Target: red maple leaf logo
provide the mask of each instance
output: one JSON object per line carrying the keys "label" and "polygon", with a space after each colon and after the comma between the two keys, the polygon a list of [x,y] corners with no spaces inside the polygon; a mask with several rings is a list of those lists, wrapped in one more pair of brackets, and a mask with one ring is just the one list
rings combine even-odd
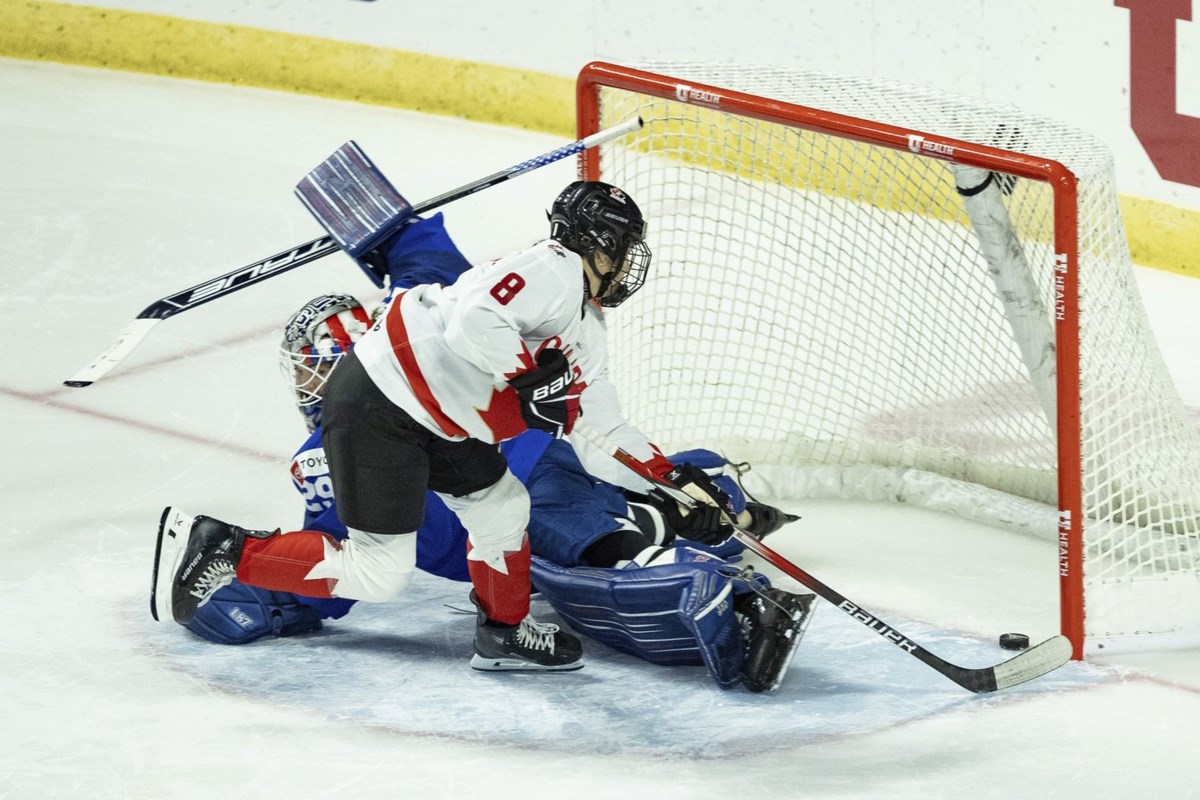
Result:
{"label": "red maple leaf logo", "polygon": [[510,372],[505,374],[505,378],[510,380],[520,374],[537,368],[536,360],[533,353],[532,354],[524,341],[521,341],[521,352],[516,355],[519,361],[519,366]]}
{"label": "red maple leaf logo", "polygon": [[[502,388],[494,389],[486,409],[476,409],[481,418],[492,432],[495,441],[502,441],[515,437],[527,429],[521,410],[520,398],[515,389],[507,386]],[[522,340],[521,352],[517,354],[520,366],[505,374],[505,378],[510,380],[520,374],[537,368],[536,359]]]}
{"label": "red maple leaf logo", "polygon": [[[480,417],[492,432],[496,442],[513,438],[528,429],[522,413],[520,398],[517,391],[508,386],[493,390],[486,409],[476,409]],[[518,355],[520,366],[504,376],[511,379],[527,371],[537,368],[536,358],[522,341],[522,351]],[[579,367],[572,365],[575,379],[571,394],[578,397],[586,387],[587,383],[580,380],[581,374]],[[559,340],[555,337],[543,343],[539,350],[547,346],[559,346]],[[571,350],[567,348],[566,355],[570,356]]]}

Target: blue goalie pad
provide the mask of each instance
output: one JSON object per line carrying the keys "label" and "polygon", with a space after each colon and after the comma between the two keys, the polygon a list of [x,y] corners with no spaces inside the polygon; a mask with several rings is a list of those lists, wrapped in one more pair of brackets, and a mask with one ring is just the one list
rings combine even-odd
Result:
{"label": "blue goalie pad", "polygon": [[379,287],[383,288],[386,271],[383,267],[360,259],[413,215],[413,209],[371,161],[355,142],[349,140],[297,184],[295,191],[298,197],[344,251],[357,261],[369,278]]}
{"label": "blue goalie pad", "polygon": [[[730,688],[738,684],[743,655],[739,625],[734,615],[734,596],[751,590],[736,568],[698,551],[680,547],[682,563],[629,569],[563,568],[535,556],[532,561],[532,583],[573,630],[621,651],[654,663],[671,666],[703,664],[720,688]],[[765,578],[757,574],[751,579],[763,586],[769,585]]]}
{"label": "blue goalie pad", "polygon": [[733,537],[729,538],[716,544],[708,545],[690,540],[679,539],[678,542],[684,544],[688,547],[707,554],[729,563],[737,563],[741,561],[746,547]]}
{"label": "blue goalie pad", "polygon": [[194,618],[186,627],[194,633],[214,643],[235,645],[249,643],[268,635],[285,636],[321,630],[321,612],[290,593],[273,591],[252,587],[235,581],[217,592],[209,602],[199,608]]}

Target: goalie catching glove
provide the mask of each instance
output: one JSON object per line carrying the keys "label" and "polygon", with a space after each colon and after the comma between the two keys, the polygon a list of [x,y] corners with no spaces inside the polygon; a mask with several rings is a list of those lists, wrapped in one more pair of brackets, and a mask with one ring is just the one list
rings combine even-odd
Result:
{"label": "goalie catching glove", "polygon": [[519,396],[522,416],[528,428],[543,430],[558,438],[570,433],[579,414],[579,392],[571,365],[560,349],[548,348],[537,354],[537,367],[513,378],[509,383]]}

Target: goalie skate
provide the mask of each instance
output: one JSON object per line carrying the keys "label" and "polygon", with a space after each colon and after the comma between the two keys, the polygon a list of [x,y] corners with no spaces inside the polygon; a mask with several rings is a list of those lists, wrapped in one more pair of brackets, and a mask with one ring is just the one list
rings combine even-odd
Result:
{"label": "goalie skate", "polygon": [[735,601],[735,609],[742,627],[744,655],[741,673],[743,683],[750,692],[773,692],[778,688],[811,619],[816,596],[810,593],[797,594],[773,588],[739,596]]}
{"label": "goalie skate", "polygon": [[150,609],[153,617],[157,622],[173,618],[171,611],[171,587],[180,560],[185,549],[194,518],[177,509],[166,507],[162,513],[158,530],[152,582]]}

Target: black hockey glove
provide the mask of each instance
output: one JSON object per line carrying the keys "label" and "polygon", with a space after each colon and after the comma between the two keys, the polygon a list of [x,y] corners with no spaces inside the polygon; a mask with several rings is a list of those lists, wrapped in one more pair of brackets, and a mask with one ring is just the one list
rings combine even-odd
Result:
{"label": "black hockey glove", "polygon": [[509,381],[509,385],[516,390],[520,399],[522,416],[529,428],[546,431],[558,438],[570,433],[579,414],[579,397],[572,368],[561,350],[548,348],[538,354],[536,368],[521,374]]}
{"label": "black hockey glove", "polygon": [[674,466],[672,470],[665,476],[667,480],[701,503],[723,509],[731,515],[733,514],[733,507],[729,496],[715,484],[710,476],[700,468],[686,462]]}
{"label": "black hockey glove", "polygon": [[732,528],[724,519],[719,509],[714,506],[699,504],[693,508],[689,509],[670,499],[663,505],[667,522],[678,537],[709,545],[715,545],[727,540],[732,533]]}
{"label": "black hockey glove", "polygon": [[725,540],[732,534],[732,529],[724,514],[733,515],[732,503],[728,495],[713,482],[710,476],[701,469],[689,463],[683,463],[675,466],[665,477],[683,491],[697,500],[696,505],[690,509],[677,503],[667,504],[667,518],[677,535],[705,544],[715,544]]}
{"label": "black hockey glove", "polygon": [[715,506],[702,505],[693,510],[653,488],[647,495],[624,490],[632,519],[641,531],[657,545],[664,546],[673,542],[677,536],[705,544],[718,544],[730,536],[733,530],[724,522],[719,510]]}

